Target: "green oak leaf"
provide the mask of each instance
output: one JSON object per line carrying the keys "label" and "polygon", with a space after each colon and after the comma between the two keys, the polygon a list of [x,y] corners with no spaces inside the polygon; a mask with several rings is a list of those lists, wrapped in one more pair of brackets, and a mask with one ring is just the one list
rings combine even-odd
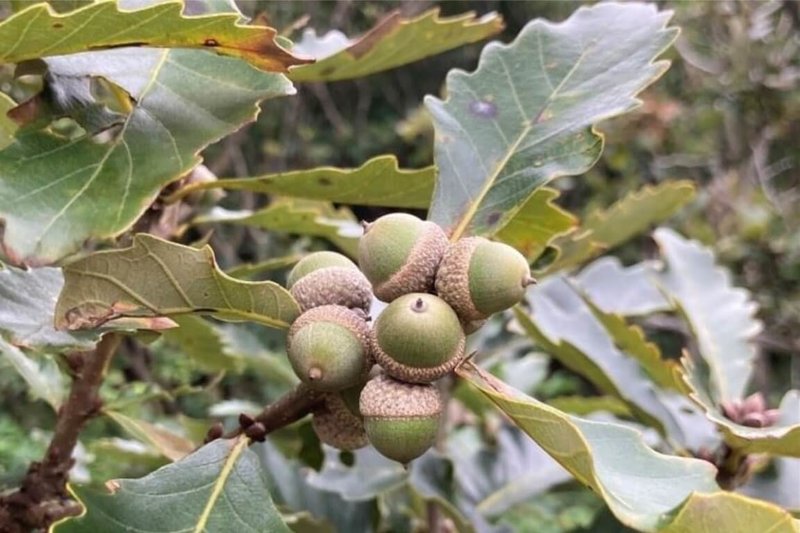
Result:
{"label": "green oak leaf", "polygon": [[665,434],[676,436],[679,441],[684,441],[681,429],[671,412],[664,406],[655,388],[634,355],[641,356],[641,350],[646,351],[646,357],[652,357],[653,345],[647,345],[642,338],[628,346],[620,346],[576,290],[565,277],[552,277],[537,285],[528,291],[531,313],[519,307],[514,308],[514,315],[522,329],[546,350],[551,355],[573,371],[584,376],[597,386],[603,393],[610,394],[622,400],[638,417]]}
{"label": "green oak leaf", "polygon": [[195,532],[219,532],[236,530],[269,533],[290,531],[282,519],[270,496],[267,476],[255,453],[248,449],[249,440],[242,437],[235,440],[218,439],[178,462],[165,466],[142,478],[115,480],[107,483],[110,493],[101,493],[84,487],[74,486],[70,488],[85,510],[82,516],[56,524],[53,529],[54,533],[118,531],[123,523],[125,531],[141,533],[158,531],[162,533]]}
{"label": "green oak leaf", "polygon": [[322,200],[347,204],[411,208],[427,208],[430,202],[436,171],[435,166],[414,170],[399,169],[396,157],[391,154],[370,159],[361,166],[353,169],[346,168],[322,167],[246,178],[223,179],[212,182],[193,184],[178,191],[169,198],[178,199],[197,190],[217,188],[248,191],[314,200]]}
{"label": "green oak leaf", "polygon": [[510,45],[490,44],[483,49],[477,70],[470,74],[455,69],[447,75],[447,99],[443,101],[431,96],[426,97],[426,105],[435,122],[435,159],[439,172],[429,218],[449,230],[453,239],[469,234],[490,234],[507,223],[537,189],[555,177],[583,173],[593,165],[602,151],[602,137],[590,128],[595,123],[631,110],[640,102],[634,97],[663,73],[670,63],[655,60],[675,39],[678,30],[665,27],[671,13],[658,11],[654,5],[601,3],[590,7],[580,7],[568,20],[557,24],[536,20],[528,24]]}
{"label": "green oak leaf", "polygon": [[6,115],[10,110],[17,106],[17,103],[12,99],[7,94],[0,92],[0,150],[1,150],[13,142],[14,135],[18,128],[17,124]]}
{"label": "green oak leaf", "polygon": [[800,521],[793,519],[790,513],[770,503],[727,492],[718,492],[711,494],[692,494],[664,529],[662,533],[745,533],[758,532],[781,533],[800,533]]}
{"label": "green oak leaf", "polygon": [[706,416],[720,428],[727,445],[744,453],[765,453],[800,458],[800,421],[795,421],[790,413],[800,411],[800,393],[793,391],[787,392],[781,405],[782,417],[777,425],[762,428],[740,425],[727,418],[709,394],[704,377],[698,366],[685,356],[682,360],[682,371],[683,379],[690,396],[705,412]]}
{"label": "green oak leaf", "polygon": [[200,48],[243,59],[265,71],[287,72],[289,66],[306,64],[310,61],[294,57],[275,42],[276,30],[270,27],[245,25],[238,22],[240,17],[238,13],[210,14],[189,17],[183,16],[184,2],[168,1],[133,10],[124,9],[115,1],[103,0],[60,15],[44,2],[32,4],[0,23],[0,62],[15,63],[27,60],[118,47],[146,46],[164,48]]}
{"label": "green oak leaf", "polygon": [[221,208],[214,208],[208,213],[194,219],[193,223],[229,223],[260,228],[266,230],[325,238],[351,257],[356,257],[358,241],[363,231],[352,213],[346,208],[334,208],[330,203],[295,200],[279,200],[263,209],[256,211],[232,211]]}
{"label": "green oak leaf", "polygon": [[581,225],[572,233],[557,239],[552,243],[558,254],[555,260],[544,269],[542,274],[548,274],[576,266],[629,240],[652,226],[669,218],[677,211],[693,199],[695,194],[694,185],[688,181],[669,181],[658,185],[647,185],[636,191],[631,192],[605,210],[598,210],[590,212]]}
{"label": "green oak leaf", "polygon": [[561,411],[580,416],[585,416],[600,411],[606,412],[623,417],[628,417],[632,415],[631,411],[624,402],[613,396],[585,396],[576,395],[572,396],[561,396],[548,400],[547,404]]}
{"label": "green oak leaf", "polygon": [[[262,72],[239,60],[196,50],[123,49],[48,58],[47,62],[54,79],[78,79],[90,76],[101,76],[125,90],[132,97],[131,110],[120,124],[97,137],[83,136],[73,139],[62,138],[45,129],[31,128],[18,132],[13,143],[0,152],[0,217],[5,219],[4,247],[7,254],[16,263],[41,264],[53,262],[74,251],[88,238],[111,238],[127,230],[147,208],[163,186],[185,174],[199,163],[198,151],[256,118],[259,100],[294,93],[291,83],[282,75]],[[214,91],[204,90],[213,83]]]}
{"label": "green oak leaf", "polygon": [[294,82],[325,81],[335,81],[362,77],[410,63],[467,44],[479,41],[500,32],[504,28],[502,18],[493,12],[477,19],[473,12],[451,17],[439,17],[439,9],[432,9],[412,19],[403,19],[399,11],[393,12],[360,38],[352,41],[336,30],[319,38],[313,30],[308,30],[292,49],[293,53],[314,57],[317,61],[313,64],[293,68],[289,75]]}
{"label": "green oak leaf", "polygon": [[552,202],[560,195],[557,190],[545,187],[536,190],[508,223],[495,234],[494,238],[512,246],[532,261],[539,257],[553,239],[567,233],[577,225],[578,221],[572,214],[560,208]]}
{"label": "green oak leaf", "polygon": [[217,266],[210,246],[198,249],[173,243],[145,234],[137,234],[130,248],[97,252],[63,267],[65,284],[56,306],[55,324],[58,329],[74,329],[93,328],[117,317],[165,316],[191,313],[210,314],[224,320],[240,321],[247,320],[278,328],[287,328],[300,312],[297,303],[283,287],[271,281],[253,282],[237,280],[226,275]]}
{"label": "green oak leaf", "polygon": [[719,490],[715,480],[716,470],[710,463],[696,459],[664,455],[654,451],[644,444],[640,432],[616,423],[592,421],[568,415],[521,393],[467,361],[457,371],[459,376],[467,380],[489,399],[579,481],[589,487],[604,500],[616,517],[624,524],[642,531],[656,531],[663,527],[665,515],[679,507],[692,493],[711,493]]}
{"label": "green oak leaf", "polygon": [[699,354],[708,366],[710,371],[709,389],[716,402],[737,400],[743,397],[752,372],[756,353],[752,340],[761,330],[761,324],[755,317],[757,307],[746,290],[733,287],[729,272],[716,265],[712,251],[696,242],[685,239],[670,229],[660,228],[653,234],[666,266],[655,278],[657,283],[686,319],[697,340]]}

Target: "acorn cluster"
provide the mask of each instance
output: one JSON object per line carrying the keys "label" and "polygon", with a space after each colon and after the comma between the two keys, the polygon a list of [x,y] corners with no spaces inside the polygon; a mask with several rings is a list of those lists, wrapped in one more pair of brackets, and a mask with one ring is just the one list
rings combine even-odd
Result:
{"label": "acorn cluster", "polygon": [[[512,247],[479,237],[464,238],[452,243],[437,224],[397,212],[365,225],[358,249],[358,266],[343,255],[331,252],[314,252],[300,261],[288,275],[287,286],[304,313],[292,324],[287,339],[287,352],[294,371],[304,383],[325,395],[322,406],[314,414],[312,426],[322,442],[343,450],[354,450],[370,443],[382,454],[405,465],[432,446],[439,430],[443,401],[434,382],[452,371],[464,359],[466,336],[479,328],[487,318],[522,301],[527,285],[533,282],[527,260]],[[369,312],[374,296],[388,304],[370,327]]]}

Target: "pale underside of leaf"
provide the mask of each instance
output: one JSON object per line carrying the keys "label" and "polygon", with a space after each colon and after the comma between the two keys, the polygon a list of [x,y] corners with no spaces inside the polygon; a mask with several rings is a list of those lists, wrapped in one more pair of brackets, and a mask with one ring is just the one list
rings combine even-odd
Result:
{"label": "pale underside of leaf", "polygon": [[286,72],[290,66],[306,64],[308,60],[296,58],[275,43],[276,29],[260,26],[247,26],[239,23],[240,13],[224,13],[187,17],[183,16],[184,2],[164,1],[136,10],[124,10],[117,1],[104,0],[61,14],[57,13],[48,3],[36,3],[0,23],[0,62],[15,63],[27,60],[123,46],[148,46],[168,48],[201,48],[241,58],[266,71]]}
{"label": "pale underside of leaf", "polygon": [[733,287],[729,273],[716,265],[712,251],[695,242],[685,239],[670,229],[660,228],[653,234],[667,267],[653,277],[664,292],[679,308],[697,338],[699,354],[711,370],[710,387],[716,401],[733,401],[743,397],[752,372],[756,353],[752,340],[761,330],[761,324],[755,317],[757,307],[746,290]]}
{"label": "pale underside of leaf", "polygon": [[226,275],[217,267],[212,250],[207,246],[200,250],[168,242],[146,234],[138,234],[130,248],[95,253],[64,267],[65,285],[56,307],[55,319],[57,328],[79,329],[95,327],[119,316],[164,316],[189,313],[210,314],[226,320],[248,320],[278,328],[287,328],[299,314],[299,308],[289,293],[281,286],[270,281],[252,282],[237,280]]}
{"label": "pale underside of leaf", "polygon": [[592,124],[632,109],[639,103],[635,95],[661,75],[669,65],[667,61],[653,61],[675,38],[677,30],[664,28],[671,13],[659,13],[653,5],[608,3],[579,8],[565,23],[553,24],[537,20],[527,25],[511,45],[491,44],[485,47],[477,70],[471,74],[456,70],[447,75],[447,101],[426,97],[426,104],[434,119],[436,134],[436,162],[440,172],[429,218],[450,230],[453,240],[467,233],[486,234],[505,224],[538,187],[558,176],[582,173],[594,164],[602,151],[602,138],[591,129]]}

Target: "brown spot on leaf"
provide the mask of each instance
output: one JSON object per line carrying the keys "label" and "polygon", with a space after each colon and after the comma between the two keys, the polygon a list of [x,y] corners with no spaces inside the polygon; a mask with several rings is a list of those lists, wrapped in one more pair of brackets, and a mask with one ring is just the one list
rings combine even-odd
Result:
{"label": "brown spot on leaf", "polygon": [[219,46],[219,44],[217,40],[209,38],[204,41],[204,46],[211,47],[215,47]]}
{"label": "brown spot on leaf", "polygon": [[332,185],[332,181],[328,178],[324,177],[322,177],[318,179],[318,183],[323,186],[330,186]]}
{"label": "brown spot on leaf", "polygon": [[497,223],[502,215],[500,212],[492,212],[487,216],[486,220],[487,224],[491,226]]}
{"label": "brown spot on leaf", "polygon": [[368,32],[362,36],[346,49],[354,58],[358,59],[372,50],[377,43],[393,32],[401,23],[400,12],[397,9],[389,14],[377,24]]}
{"label": "brown spot on leaf", "polygon": [[63,23],[57,22],[56,22],[52,24],[52,27],[56,29],[60,29],[64,27]]}

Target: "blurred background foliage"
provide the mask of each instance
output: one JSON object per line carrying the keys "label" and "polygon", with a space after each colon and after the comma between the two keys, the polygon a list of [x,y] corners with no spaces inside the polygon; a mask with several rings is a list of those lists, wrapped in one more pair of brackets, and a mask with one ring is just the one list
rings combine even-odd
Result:
{"label": "blurred background foliage", "polygon": [[[666,55],[674,63],[661,81],[643,93],[641,109],[600,125],[607,143],[601,160],[587,175],[557,179],[552,185],[562,192],[558,204],[580,216],[607,206],[645,184],[690,178],[699,189],[696,201],[670,221],[679,231],[712,247],[735,278],[734,284],[752,291],[766,329],[758,338],[761,358],[752,389],[764,392],[774,406],[789,385],[800,386],[800,165],[800,2],[694,1],[657,2],[675,12],[673,23],[683,29],[677,44]],[[220,177],[247,176],[326,165],[354,168],[376,154],[396,154],[403,168],[432,164],[432,126],[421,104],[425,94],[440,94],[449,69],[474,69],[482,42],[394,70],[353,81],[299,85],[297,96],[264,102],[259,120],[205,151],[205,164]],[[229,335],[195,341],[227,354],[233,372],[182,356],[187,340],[170,336],[152,343],[130,342],[120,351],[105,387],[106,408],[138,420],[151,420],[197,443],[215,418],[233,422],[240,412],[254,412],[289,388],[295,380],[283,355],[281,333],[248,326],[226,325]],[[481,417],[484,408],[477,396],[459,388],[449,420],[460,428],[447,442],[456,470],[455,491],[465,513],[481,508],[480,516],[521,531],[621,531],[620,527],[594,496],[554,470],[550,475],[540,449],[494,417]],[[412,16],[438,4],[427,1],[257,1],[238,2],[246,16],[263,16],[286,37],[298,41],[304,31],[338,29],[350,36],[360,35],[394,8]],[[15,485],[29,461],[42,455],[48,435],[38,428],[52,427],[54,414],[44,402],[32,402],[24,385],[0,361],[0,489]],[[141,476],[167,460],[136,440],[105,416],[92,422],[83,436],[75,478],[101,484],[108,478]],[[328,247],[327,242],[235,225],[193,228],[184,235],[185,243],[208,238],[223,268]],[[510,360],[504,374],[512,385],[546,399],[594,392],[589,384],[540,353]],[[509,41],[531,18],[565,19],[579,2],[447,1],[440,5],[443,14],[501,12],[507,25],[499,39]],[[295,460],[275,476],[277,485],[289,483],[299,468],[322,466],[324,457],[307,421],[276,433],[261,455],[269,463],[277,448]],[[379,497],[348,504],[367,508],[366,517],[384,513],[384,524],[417,527],[414,497],[389,491]],[[311,492],[275,497],[284,510],[316,509],[331,522],[343,526],[349,507]],[[526,338],[511,337],[500,322],[484,331],[476,342],[487,353],[529,355],[534,348]],[[655,256],[655,243],[644,235],[627,243],[615,253],[628,265]],[[668,355],[671,336],[681,332],[679,323],[656,317],[643,324]],[[270,200],[250,193],[228,192],[220,205],[233,209],[256,209]],[[508,508],[491,510],[491,495],[500,490],[519,496]],[[520,463],[544,472],[534,484],[521,481],[513,472]],[[385,212],[378,208],[354,207],[357,218],[372,219]],[[353,462],[351,455],[325,458],[325,465]],[[545,497],[529,498],[524,495],[553,487]],[[285,268],[264,274],[281,282]],[[409,509],[407,513],[385,515],[388,509]],[[437,467],[423,463],[414,468]]]}

